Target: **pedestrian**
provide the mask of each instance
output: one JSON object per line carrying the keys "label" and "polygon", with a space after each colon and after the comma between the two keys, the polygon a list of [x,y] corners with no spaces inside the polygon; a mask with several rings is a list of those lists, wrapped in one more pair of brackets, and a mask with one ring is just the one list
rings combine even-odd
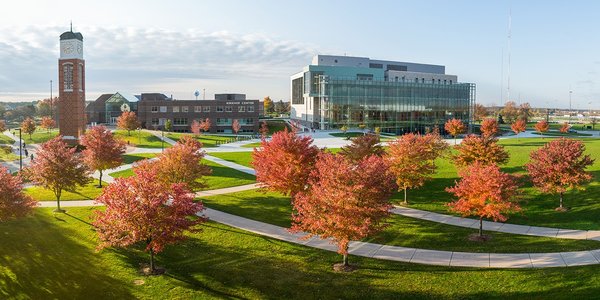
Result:
{"label": "pedestrian", "polygon": [[33,152],[30,156],[32,162],[33,160],[34,162],[34,156]]}
{"label": "pedestrian", "polygon": [[27,149],[24,149],[24,152],[26,157],[29,156],[28,151]]}

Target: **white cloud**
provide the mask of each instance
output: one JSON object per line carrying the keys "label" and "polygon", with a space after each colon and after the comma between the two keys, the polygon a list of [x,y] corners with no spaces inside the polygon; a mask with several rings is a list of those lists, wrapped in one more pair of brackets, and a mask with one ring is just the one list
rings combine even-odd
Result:
{"label": "white cloud", "polygon": [[[98,27],[75,28],[84,35],[84,57],[86,61],[86,83],[89,99],[103,92],[125,91],[138,92],[153,87],[156,92],[174,93],[176,97],[185,98],[197,88],[213,89],[210,82],[215,82],[215,88],[231,85],[231,90],[257,94],[248,96],[256,98],[266,95],[287,99],[289,94],[289,75],[296,72],[309,63],[311,58],[316,52],[315,47],[298,42],[277,39],[258,34],[238,35],[227,31],[209,32],[194,29],[178,32],[152,28]],[[57,64],[59,37],[65,28],[32,26],[15,28],[0,28],[0,101],[33,95],[49,90],[49,80],[57,81]],[[179,90],[167,91],[173,87]]]}

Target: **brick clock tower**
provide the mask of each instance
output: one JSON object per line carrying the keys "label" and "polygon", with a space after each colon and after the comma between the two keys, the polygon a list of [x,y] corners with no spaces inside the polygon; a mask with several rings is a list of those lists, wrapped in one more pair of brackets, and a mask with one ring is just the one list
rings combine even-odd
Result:
{"label": "brick clock tower", "polygon": [[70,143],[76,143],[80,136],[84,134],[86,128],[85,111],[85,62],[83,59],[83,37],[81,33],[73,31],[71,30],[60,35],[60,57],[58,62],[59,80],[58,125],[60,134],[66,140]]}

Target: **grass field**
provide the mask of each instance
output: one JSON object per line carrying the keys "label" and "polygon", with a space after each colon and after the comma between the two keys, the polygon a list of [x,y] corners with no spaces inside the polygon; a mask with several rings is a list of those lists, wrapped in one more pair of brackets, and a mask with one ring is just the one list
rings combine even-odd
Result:
{"label": "grass field", "polygon": [[210,155],[216,157],[229,161],[245,166],[250,167],[252,168],[251,164],[250,164],[252,160],[252,153],[253,152],[250,151],[246,152],[214,152],[210,153]]}
{"label": "grass field", "polygon": [[9,137],[2,133],[0,133],[0,145],[10,145],[14,144],[15,141]]}
{"label": "grass field", "polygon": [[148,159],[156,157],[159,154],[155,153],[137,153],[133,154],[126,154],[122,155],[123,160],[123,164],[131,164],[138,161],[145,159]]}
{"label": "grass field", "polygon": [[532,132],[532,134],[540,135],[541,136],[563,137],[576,137],[580,136],[581,137],[585,137],[592,136],[592,134],[587,133],[583,133],[571,132],[563,133],[559,131],[549,131],[542,134],[538,132]]}
{"label": "grass field", "polygon": [[[208,160],[203,160],[202,162],[212,168],[212,174],[203,178],[206,187],[198,190],[210,190],[243,185],[250,184],[255,182],[255,177],[252,175],[229,168],[223,166]],[[113,177],[116,178],[134,176],[133,170],[130,169],[108,174]]]}
{"label": "grass field", "polygon": [[[73,192],[63,191],[61,197],[61,201],[80,200],[92,200],[98,197],[102,193],[102,189],[97,187],[98,183],[97,178],[92,181],[85,186],[79,188]],[[56,201],[56,199],[53,192],[44,188],[35,186],[36,187],[29,187],[24,189],[25,193],[29,195],[38,201]],[[108,184],[103,181],[103,187]]]}
{"label": "grass field", "polygon": [[[228,136],[208,135],[201,135],[195,138],[202,143],[204,148],[208,148],[217,147],[217,142],[224,143],[231,142],[235,141],[235,136]],[[192,135],[188,133],[166,133],[165,136],[176,141],[177,141],[184,135]]]}
{"label": "grass field", "polygon": [[226,298],[261,299],[394,299],[402,298],[421,299],[588,299],[597,297],[600,287],[600,266],[540,269],[507,270],[439,267],[386,261],[350,256],[350,262],[359,266],[357,271],[350,273],[336,273],[330,266],[341,259],[338,254],[278,241],[215,223],[207,223],[201,226],[203,232],[190,235],[190,239],[178,245],[170,246],[157,256],[157,265],[167,268],[166,274],[161,276],[141,276],[137,271],[139,263],[147,263],[148,255],[138,247],[123,250],[107,249],[97,252],[95,248],[98,242],[90,222],[93,208],[68,208],[67,214],[53,214],[50,209],[37,209],[34,216],[20,220],[0,223],[1,240],[0,247],[0,297],[23,299],[191,299],[219,299]]}
{"label": "grass field", "polygon": [[[27,144],[38,144],[43,143],[57,136],[59,133],[58,129],[54,129],[49,131],[49,133],[47,130],[39,128],[30,136],[28,134],[22,133],[22,137],[23,141]],[[18,131],[13,130],[13,134],[18,137]]]}
{"label": "grass field", "polygon": [[[366,241],[382,244],[428,249],[473,252],[516,253],[572,251],[596,249],[600,248],[600,242],[595,241],[558,239],[490,232],[494,239],[485,243],[469,241],[468,236],[477,230],[393,215],[387,221],[388,227],[382,232]],[[291,224],[290,216],[291,212],[290,198],[273,192],[266,193],[256,190],[251,190],[232,194],[215,196],[202,199],[208,207],[255,220],[289,228]]]}
{"label": "grass field", "polygon": [[292,130],[291,129],[284,120],[271,119],[260,120],[260,122],[266,121],[269,131],[269,135],[271,135],[275,133],[275,132],[282,131],[286,128],[288,128],[288,130]]}
{"label": "grass field", "polygon": [[12,149],[12,145],[14,142],[14,140],[7,136],[2,133],[0,133],[0,162],[12,161],[15,160],[19,159],[19,156],[15,154],[14,153]]}
{"label": "grass field", "polygon": [[[159,148],[163,147],[163,143],[160,139],[149,132],[144,130],[140,131],[135,130],[130,132],[130,136],[125,130],[117,130],[113,132],[114,137],[124,141],[130,145],[142,148]],[[170,147],[170,145],[165,142],[164,145],[165,148]]]}
{"label": "grass field", "polygon": [[254,142],[256,143],[252,143],[241,146],[241,147],[246,148],[253,148],[260,147],[261,143],[262,142]]}

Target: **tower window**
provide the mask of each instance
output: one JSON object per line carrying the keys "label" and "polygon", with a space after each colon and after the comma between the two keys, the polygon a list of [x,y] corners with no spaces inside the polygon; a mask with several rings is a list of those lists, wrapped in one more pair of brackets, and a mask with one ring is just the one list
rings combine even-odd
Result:
{"label": "tower window", "polygon": [[78,83],[78,87],[79,91],[83,91],[83,64],[79,64],[78,67],[78,77],[77,79]]}
{"label": "tower window", "polygon": [[68,90],[72,91],[73,89],[73,64],[69,63],[67,63],[63,65],[63,76],[64,86],[64,90]]}

